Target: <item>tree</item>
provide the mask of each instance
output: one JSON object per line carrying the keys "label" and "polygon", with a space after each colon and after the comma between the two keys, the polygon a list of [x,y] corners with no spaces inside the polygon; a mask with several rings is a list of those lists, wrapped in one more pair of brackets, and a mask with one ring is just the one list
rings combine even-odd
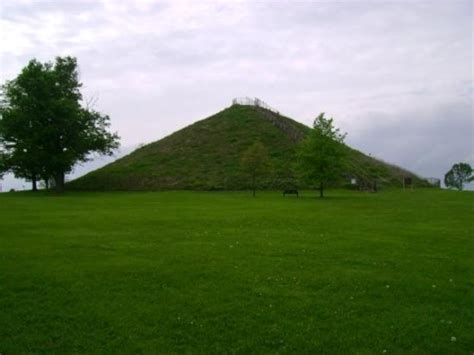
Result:
{"label": "tree", "polygon": [[258,183],[258,179],[264,175],[268,171],[269,167],[269,161],[267,149],[265,147],[261,142],[256,142],[248,148],[243,154],[241,158],[241,168],[244,173],[249,177],[251,181],[251,185],[253,193],[253,197],[255,197]]}
{"label": "tree", "polygon": [[33,190],[37,189],[36,182],[41,169],[39,155],[41,151],[35,148],[34,141],[38,139],[39,129],[38,124],[42,110],[41,104],[46,100],[47,92],[41,88],[46,87],[45,82],[45,65],[44,65],[32,59],[15,80],[8,82],[2,87],[0,113],[0,148],[3,153],[4,170],[12,171],[17,177],[26,179],[31,181]]}
{"label": "tree", "polygon": [[6,173],[8,170],[7,166],[6,155],[4,153],[0,152],[0,180],[3,176],[5,172]]}
{"label": "tree", "polygon": [[346,134],[341,134],[339,130],[333,126],[333,118],[326,119],[323,112],[314,121],[313,128],[309,134],[303,141],[298,150],[298,164],[302,177],[310,184],[315,183],[319,185],[320,197],[324,197],[324,186],[328,183],[338,178],[341,174],[345,155],[345,149],[343,142]]}
{"label": "tree", "polygon": [[63,191],[66,173],[71,171],[75,164],[89,160],[92,153],[110,154],[119,146],[117,134],[109,132],[110,117],[82,105],[81,84],[78,77],[77,59],[70,57],[57,57],[54,63],[41,63],[32,59],[15,79],[7,82],[3,87],[3,102],[0,113],[0,145],[8,158],[8,170],[12,171],[16,176],[32,180],[34,190],[38,179],[49,180],[52,176],[57,191]]}
{"label": "tree", "polygon": [[444,180],[445,185],[450,188],[455,188],[462,191],[465,183],[474,181],[473,169],[468,163],[464,163],[460,162],[462,163],[454,164],[452,167],[445,175]]}

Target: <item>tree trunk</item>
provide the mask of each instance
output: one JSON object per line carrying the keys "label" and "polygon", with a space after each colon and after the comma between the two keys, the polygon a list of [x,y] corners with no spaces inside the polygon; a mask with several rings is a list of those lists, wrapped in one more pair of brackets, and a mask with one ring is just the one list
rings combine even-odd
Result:
{"label": "tree trunk", "polygon": [[321,181],[319,190],[320,192],[320,198],[323,198],[324,197],[323,188],[323,181],[322,183]]}
{"label": "tree trunk", "polygon": [[37,179],[36,174],[33,174],[31,179],[32,181],[32,191],[36,192],[37,190]]}
{"label": "tree trunk", "polygon": [[48,190],[49,190],[49,179],[47,178],[44,179],[45,185],[45,189]]}
{"label": "tree trunk", "polygon": [[252,178],[252,183],[253,193],[253,197],[257,196],[256,195],[256,191],[255,180],[255,175],[253,175]]}
{"label": "tree trunk", "polygon": [[64,187],[65,177],[63,172],[58,172],[60,173],[56,173],[54,177],[55,182],[55,186],[56,192],[60,193],[64,191]]}

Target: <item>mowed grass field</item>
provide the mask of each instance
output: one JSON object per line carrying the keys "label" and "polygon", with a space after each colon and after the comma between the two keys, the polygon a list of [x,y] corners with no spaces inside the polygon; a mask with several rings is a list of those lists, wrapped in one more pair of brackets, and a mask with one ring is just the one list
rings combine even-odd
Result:
{"label": "mowed grass field", "polygon": [[421,189],[413,191],[394,190],[373,194],[344,191],[328,191],[328,198],[321,200],[308,191],[299,198],[282,196],[276,192],[259,193],[256,198],[242,192],[69,193],[62,196],[42,193],[0,193],[0,353],[176,353],[361,353],[472,354],[474,350],[474,193]]}

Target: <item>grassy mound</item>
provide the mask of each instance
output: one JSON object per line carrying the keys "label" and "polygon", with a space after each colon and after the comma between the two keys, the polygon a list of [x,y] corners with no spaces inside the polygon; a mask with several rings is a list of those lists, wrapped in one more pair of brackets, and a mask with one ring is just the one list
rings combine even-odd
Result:
{"label": "grassy mound", "polygon": [[[234,105],[208,118],[193,124],[167,137],[138,149],[129,155],[72,182],[67,186],[72,189],[99,190],[150,190],[173,189],[210,190],[241,190],[248,187],[248,180],[243,177],[240,170],[240,159],[244,151],[256,141],[262,142],[268,150],[273,170],[262,182],[262,187],[269,189],[280,188],[288,177],[294,175],[293,170],[297,145],[308,132],[309,128],[291,119],[261,108],[249,106]],[[403,176],[411,176],[419,186],[424,182],[411,173],[369,157],[360,152],[347,147],[348,155],[346,175],[369,180],[375,175],[381,185],[400,186]]]}

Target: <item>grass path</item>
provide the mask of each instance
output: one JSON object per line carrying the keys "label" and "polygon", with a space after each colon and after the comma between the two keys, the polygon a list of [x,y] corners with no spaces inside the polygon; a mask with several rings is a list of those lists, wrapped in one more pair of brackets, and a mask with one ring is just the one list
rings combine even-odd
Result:
{"label": "grass path", "polygon": [[474,193],[430,190],[414,190],[370,194],[330,190],[328,199],[320,200],[307,192],[302,198],[282,197],[277,193],[261,193],[254,199],[246,193],[166,192],[138,193],[70,193],[60,196],[26,193],[0,194],[0,353],[84,352],[207,353],[371,353],[402,353],[473,354],[474,347]]}

